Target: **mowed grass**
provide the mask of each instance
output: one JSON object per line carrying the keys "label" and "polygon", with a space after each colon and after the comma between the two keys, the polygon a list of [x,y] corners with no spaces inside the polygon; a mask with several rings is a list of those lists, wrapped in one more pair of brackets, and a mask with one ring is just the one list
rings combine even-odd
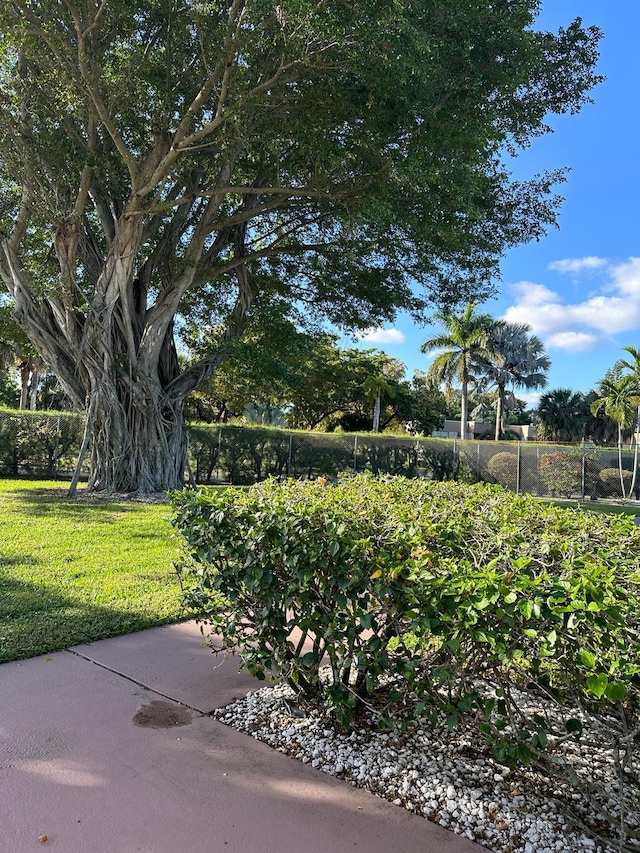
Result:
{"label": "mowed grass", "polygon": [[65,499],[62,483],[0,480],[0,662],[24,658],[61,649],[68,646],[184,619],[179,599],[179,584],[172,563],[177,551],[168,505],[112,501],[85,502]]}
{"label": "mowed grass", "polygon": [[562,508],[573,509],[577,509],[582,511],[602,514],[619,515],[617,514],[628,515],[634,517],[640,515],[640,505],[619,504],[603,501],[583,501],[567,499],[563,500],[548,498],[541,499],[551,503]]}

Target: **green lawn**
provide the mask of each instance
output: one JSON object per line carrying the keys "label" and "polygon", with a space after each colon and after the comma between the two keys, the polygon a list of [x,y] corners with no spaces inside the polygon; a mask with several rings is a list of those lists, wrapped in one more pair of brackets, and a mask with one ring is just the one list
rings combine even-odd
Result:
{"label": "green lawn", "polygon": [[634,505],[619,503],[608,502],[604,500],[592,501],[582,501],[571,499],[563,499],[543,498],[542,500],[550,502],[562,508],[577,509],[589,512],[605,514],[622,514],[629,515],[633,517],[640,515],[640,506],[636,504]]}
{"label": "green lawn", "polygon": [[184,617],[179,602],[179,584],[171,563],[177,552],[168,505],[110,501],[89,502],[65,500],[62,483],[0,480],[0,662],[23,658],[64,648],[73,644],[107,637],[179,620]]}

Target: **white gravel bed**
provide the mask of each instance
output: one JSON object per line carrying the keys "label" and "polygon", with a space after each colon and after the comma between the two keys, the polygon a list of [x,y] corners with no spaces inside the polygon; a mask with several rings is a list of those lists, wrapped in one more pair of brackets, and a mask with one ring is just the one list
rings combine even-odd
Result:
{"label": "white gravel bed", "polygon": [[[571,808],[587,826],[592,820],[589,807],[580,794],[531,770],[512,771],[494,761],[474,730],[458,726],[452,733],[444,722],[434,727],[425,722],[413,724],[409,731],[380,732],[363,720],[353,732],[335,731],[319,714],[305,714],[296,708],[294,695],[286,684],[261,689],[213,713],[215,718],[313,767],[367,790],[499,853],[613,853],[618,847],[588,836],[568,815]],[[565,746],[578,774],[599,781],[612,795],[616,788],[611,759],[588,737],[578,743],[569,743]],[[640,826],[640,791],[634,791],[639,812],[626,815],[630,823]],[[616,811],[614,799],[608,804]]]}

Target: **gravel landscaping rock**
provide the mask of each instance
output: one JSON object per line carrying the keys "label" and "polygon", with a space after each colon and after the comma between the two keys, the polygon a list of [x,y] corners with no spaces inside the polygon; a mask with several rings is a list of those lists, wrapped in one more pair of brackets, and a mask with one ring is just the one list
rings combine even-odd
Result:
{"label": "gravel landscaping rock", "polygon": [[[619,848],[612,842],[607,844],[607,827],[594,817],[586,799],[567,785],[528,768],[512,771],[493,760],[476,730],[460,725],[450,732],[444,720],[435,726],[419,721],[410,725],[408,731],[378,731],[371,719],[360,717],[356,728],[350,732],[336,731],[320,713],[298,709],[291,688],[281,684],[256,691],[212,714],[223,723],[247,733],[290,756],[403,807],[499,853],[611,853]],[[617,783],[611,758],[588,734],[578,743],[570,741],[563,745],[563,756],[582,779],[595,780],[608,798],[608,807],[615,815]],[[627,811],[626,818],[631,827],[640,828],[640,788],[630,782],[627,788],[630,801],[636,803],[635,811]]]}

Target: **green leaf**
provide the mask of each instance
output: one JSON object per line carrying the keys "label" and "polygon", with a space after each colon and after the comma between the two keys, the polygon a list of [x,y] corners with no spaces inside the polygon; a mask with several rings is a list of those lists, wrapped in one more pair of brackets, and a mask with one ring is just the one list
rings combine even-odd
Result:
{"label": "green leaf", "polygon": [[532,601],[525,599],[521,599],[518,604],[519,609],[526,619],[530,619],[533,614],[534,608],[534,604]]}
{"label": "green leaf", "polygon": [[535,733],[534,740],[537,744],[539,746],[544,749],[548,743],[548,738],[546,730],[540,730]]}
{"label": "green leaf", "polygon": [[613,703],[621,702],[625,700],[627,693],[625,685],[620,682],[611,682],[606,685],[605,695],[608,700]]}
{"label": "green leaf", "polygon": [[581,649],[578,654],[578,658],[580,663],[585,667],[589,669],[594,669],[596,662],[596,655],[589,651],[585,649]]}
{"label": "green leaf", "polygon": [[578,737],[582,734],[583,730],[583,724],[579,719],[575,718],[571,718],[566,721],[565,726],[567,733],[575,733]]}
{"label": "green leaf", "polygon": [[371,629],[372,623],[371,613],[364,613],[359,616],[359,620],[360,624],[363,629],[367,630]]}
{"label": "green leaf", "polygon": [[589,691],[597,697],[600,698],[604,695],[607,687],[608,681],[606,674],[591,675],[587,679],[587,687]]}

